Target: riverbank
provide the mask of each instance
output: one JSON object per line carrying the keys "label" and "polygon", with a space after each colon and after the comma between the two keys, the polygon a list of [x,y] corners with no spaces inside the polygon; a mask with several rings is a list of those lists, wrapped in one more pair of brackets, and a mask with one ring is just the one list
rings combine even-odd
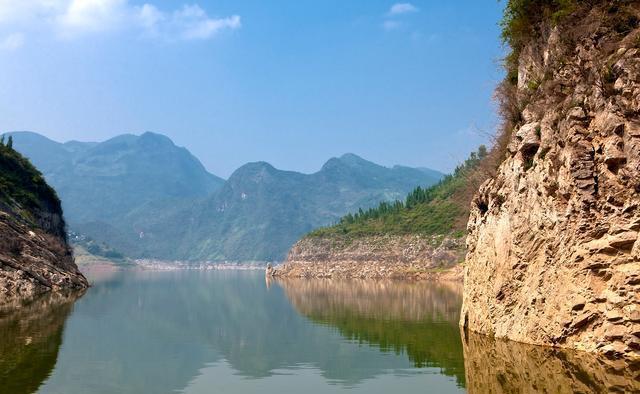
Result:
{"label": "riverbank", "polygon": [[463,281],[464,239],[415,235],[389,236],[372,236],[356,238],[340,237],[307,237],[298,242],[291,250],[285,263],[267,272],[269,276],[285,278],[392,279],[399,280],[440,280]]}

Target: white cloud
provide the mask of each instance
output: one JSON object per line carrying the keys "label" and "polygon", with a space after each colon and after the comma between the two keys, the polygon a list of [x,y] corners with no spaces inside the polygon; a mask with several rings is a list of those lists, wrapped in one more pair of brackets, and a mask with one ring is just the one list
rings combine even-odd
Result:
{"label": "white cloud", "polygon": [[127,0],[72,0],[64,12],[57,16],[56,21],[60,30],[63,35],[74,35],[89,32],[98,32],[115,29],[126,23],[128,8]]}
{"label": "white cloud", "polygon": [[143,28],[149,31],[155,32],[157,27],[159,23],[163,22],[166,18],[164,14],[153,5],[149,4],[145,4],[137,9],[137,16],[140,24]]}
{"label": "white cloud", "polygon": [[420,10],[419,9],[410,3],[397,3],[393,5],[392,5],[388,13],[390,15],[399,15],[403,14],[416,12]]}
{"label": "white cloud", "polygon": [[186,39],[207,39],[224,29],[236,29],[241,27],[241,21],[239,16],[235,15],[230,17],[219,19],[214,19],[207,16],[206,12],[196,5],[183,6],[182,9],[173,13],[171,23],[176,26],[181,38]]}
{"label": "white cloud", "polygon": [[36,33],[55,34],[60,37],[69,39],[84,35],[117,31],[137,32],[148,37],[155,37],[168,41],[210,39],[222,30],[232,30],[241,27],[240,17],[236,15],[219,18],[210,17],[199,5],[185,5],[174,11],[162,11],[152,4],[147,3],[140,6],[132,5],[129,0],[0,0],[0,33],[9,29]]}
{"label": "white cloud", "polygon": [[21,33],[12,33],[5,37],[0,40],[0,50],[15,50],[21,47],[24,43],[24,35]]}

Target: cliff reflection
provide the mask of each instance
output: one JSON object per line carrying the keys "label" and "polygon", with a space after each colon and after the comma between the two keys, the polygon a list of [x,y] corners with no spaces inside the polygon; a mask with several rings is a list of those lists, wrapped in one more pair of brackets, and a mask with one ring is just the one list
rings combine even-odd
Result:
{"label": "cliff reflection", "polygon": [[640,393],[640,364],[630,365],[620,360],[606,360],[588,353],[522,344],[515,342],[498,340],[474,333],[463,333],[467,389],[469,393],[623,393]]}
{"label": "cliff reflection", "polygon": [[32,300],[3,305],[0,309],[0,393],[30,393],[35,392],[49,375],[55,366],[62,339],[63,329],[65,321],[72,309],[73,303],[81,294],[75,293],[67,294],[49,294]]}
{"label": "cliff reflection", "polygon": [[459,312],[462,294],[462,285],[455,283],[440,284],[436,283],[377,282],[367,281],[303,280],[285,279],[278,281],[296,310],[314,322],[335,327],[344,338],[378,347],[383,352],[405,353],[416,367],[436,367],[441,369],[444,374],[455,377],[459,385],[464,385],[464,371],[462,345],[458,328]]}

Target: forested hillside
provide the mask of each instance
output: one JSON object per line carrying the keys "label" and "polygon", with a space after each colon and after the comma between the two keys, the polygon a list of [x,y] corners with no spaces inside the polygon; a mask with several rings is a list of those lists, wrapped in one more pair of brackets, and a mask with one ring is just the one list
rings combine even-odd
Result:
{"label": "forested hillside", "polygon": [[360,208],[356,213],[343,216],[336,225],[321,228],[310,233],[311,237],[339,236],[344,237],[355,237],[373,235],[400,235],[411,234],[434,235],[453,235],[457,237],[463,236],[468,216],[472,184],[477,181],[480,166],[488,157],[486,146],[480,146],[477,152],[472,152],[467,160],[458,166],[452,174],[447,175],[438,183],[430,187],[423,188],[419,186],[409,193],[404,200],[397,200],[393,202],[383,201],[378,206],[367,209]]}

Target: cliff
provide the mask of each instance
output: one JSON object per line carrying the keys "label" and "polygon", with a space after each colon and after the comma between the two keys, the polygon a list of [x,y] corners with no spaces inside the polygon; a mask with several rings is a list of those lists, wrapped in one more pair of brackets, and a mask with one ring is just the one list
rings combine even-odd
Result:
{"label": "cliff", "polygon": [[640,145],[640,3],[636,1],[509,1],[505,21],[505,39],[512,45],[513,53],[507,60],[508,76],[498,92],[505,118],[505,155],[496,175],[482,185],[473,200],[468,228],[464,297],[461,324],[473,331],[527,343],[570,348],[602,353],[612,357],[640,357]]}
{"label": "cliff", "polygon": [[45,182],[42,176],[27,160],[14,150],[10,144],[0,144],[0,304],[16,297],[24,297],[46,292],[72,288],[82,289],[88,286],[86,279],[78,270],[66,238],[65,225],[59,200],[55,192]]}

